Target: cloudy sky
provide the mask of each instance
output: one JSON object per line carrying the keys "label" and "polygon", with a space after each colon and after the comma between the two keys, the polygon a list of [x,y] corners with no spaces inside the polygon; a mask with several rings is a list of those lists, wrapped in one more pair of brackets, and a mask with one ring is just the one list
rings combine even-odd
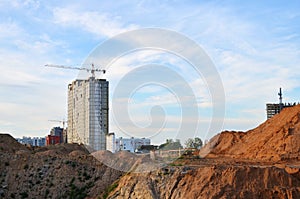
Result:
{"label": "cloudy sky", "polygon": [[[60,124],[47,121],[67,119],[67,84],[78,77],[78,71],[43,67],[49,63],[71,66],[80,65],[99,44],[120,33],[141,28],[163,28],[175,31],[188,37],[194,41],[205,50],[217,69],[222,80],[224,88],[226,109],[223,129],[248,130],[266,120],[265,107],[265,102],[278,102],[277,94],[279,87],[283,88],[285,102],[298,102],[300,89],[300,72],[299,68],[300,58],[300,1],[250,1],[246,2],[234,1],[122,1],[113,2],[85,1],[47,1],[43,2],[31,0],[24,1],[10,0],[0,0],[0,106],[0,132],[8,132],[17,137],[26,136],[45,136],[52,127]],[[139,63],[154,60],[158,60],[171,67],[175,65],[183,70],[189,71],[188,66],[176,57],[155,52],[150,50],[123,57],[116,62],[105,78],[111,81],[111,94],[118,78],[126,73],[126,67]],[[142,89],[135,93],[136,99],[130,101],[131,105],[135,103],[151,105],[156,104],[151,102],[159,101],[169,105],[170,109],[165,108],[166,113],[176,109],[177,105],[172,108],[172,103],[176,104],[176,100],[155,85],[147,88],[147,95],[142,95]],[[205,121],[209,119],[210,96],[200,77],[198,83],[195,74],[185,72],[184,76],[190,84],[199,102],[200,117]],[[138,115],[136,123],[142,126],[149,124],[149,113],[140,112],[132,107],[133,115]],[[170,124],[166,126],[170,132],[179,127],[177,118],[170,113]],[[111,131],[120,132],[111,118]],[[132,63],[133,57],[138,60]]]}

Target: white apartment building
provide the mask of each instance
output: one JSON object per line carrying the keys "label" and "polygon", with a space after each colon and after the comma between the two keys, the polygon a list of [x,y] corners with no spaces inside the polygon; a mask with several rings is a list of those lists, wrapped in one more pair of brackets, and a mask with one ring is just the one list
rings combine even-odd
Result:
{"label": "white apartment building", "polygon": [[87,80],[76,80],[69,84],[68,89],[68,133],[67,137],[68,143],[75,143],[84,144],[94,150],[106,150],[106,136],[108,133],[108,102],[109,82],[104,79],[96,79],[93,77],[91,77]]}
{"label": "white apartment building", "polygon": [[135,138],[133,137],[129,138],[125,138],[119,137],[121,138],[115,138],[115,134],[113,133],[109,133],[107,136],[107,150],[108,150],[114,153],[118,151],[123,151],[121,150],[132,152],[136,152],[137,149],[143,145],[149,145],[151,144],[151,140],[147,138]]}
{"label": "white apartment building", "polygon": [[116,151],[116,142],[115,144],[116,140],[115,135],[114,133],[109,133],[106,137],[106,148],[107,150],[112,152],[115,153]]}

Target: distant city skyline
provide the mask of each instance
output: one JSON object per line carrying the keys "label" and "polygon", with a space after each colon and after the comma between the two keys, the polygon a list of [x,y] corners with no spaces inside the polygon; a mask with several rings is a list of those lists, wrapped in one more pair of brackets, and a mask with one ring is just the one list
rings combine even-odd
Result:
{"label": "distant city skyline", "polygon": [[[164,28],[176,31],[188,37],[196,42],[203,48],[214,63],[222,80],[226,97],[226,111],[223,129],[244,131],[255,127],[266,120],[266,103],[278,102],[277,92],[280,86],[283,90],[283,102],[300,102],[300,73],[299,69],[300,57],[300,32],[300,1],[252,1],[248,2],[232,1],[130,1],[115,2],[81,1],[74,2],[62,1],[41,2],[33,0],[25,1],[5,1],[0,1],[0,30],[0,56],[0,133],[9,133],[15,137],[29,136],[38,137],[48,134],[52,127],[60,125],[47,120],[67,120],[67,100],[68,84],[83,75],[77,71],[43,67],[46,64],[81,65],[98,44],[117,34],[138,28],[153,27]],[[107,74],[100,76],[109,80],[112,91],[123,74],[139,64],[153,62],[163,64],[184,75],[192,86],[199,102],[200,115],[206,126],[210,115],[210,94],[202,80],[189,71],[188,65],[174,56],[149,50],[144,52],[137,52],[121,58],[111,66]],[[146,108],[142,110],[134,109],[138,125],[144,126],[149,123],[148,112],[149,107],[158,102],[165,102],[166,110],[173,111],[167,108],[177,103],[163,89],[156,86],[151,86],[137,92],[135,98],[129,102]],[[168,128],[175,129],[179,119],[172,114]],[[110,118],[110,132],[114,132],[119,136],[123,135]]]}

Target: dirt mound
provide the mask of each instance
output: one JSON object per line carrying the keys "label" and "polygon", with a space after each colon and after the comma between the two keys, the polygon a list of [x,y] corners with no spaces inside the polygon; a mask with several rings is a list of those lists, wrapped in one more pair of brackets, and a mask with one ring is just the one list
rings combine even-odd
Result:
{"label": "dirt mound", "polygon": [[276,161],[290,159],[298,159],[300,150],[300,105],[294,107],[286,108],[273,117],[254,129],[246,132],[233,132],[225,131],[212,138],[210,142],[200,151],[200,156],[209,152],[208,156],[226,156],[234,158],[256,159]]}
{"label": "dirt mound", "polygon": [[67,155],[73,151],[81,151],[88,156],[89,152],[85,147],[84,145],[74,144],[64,143],[62,144],[50,145],[45,147],[41,147],[37,149],[37,151],[42,150],[40,151],[50,150],[54,150],[58,153]]}
{"label": "dirt mound", "polygon": [[7,134],[0,134],[0,152],[14,153],[18,151],[27,152],[30,150],[25,146],[17,142],[11,135]]}
{"label": "dirt mound", "polygon": [[0,135],[0,155],[1,159],[0,164],[0,198],[97,198],[106,193],[109,186],[124,173],[114,170],[98,162],[94,157],[90,156],[84,146],[76,144],[64,144],[42,147],[32,147],[28,148],[17,142],[14,138],[9,135]]}
{"label": "dirt mound", "polygon": [[140,158],[136,155],[132,153],[125,151],[120,151],[116,153],[112,153],[109,151],[97,151],[90,154],[92,155],[99,161],[106,165],[107,166],[114,169],[127,172],[128,171],[132,170],[132,169],[135,164],[139,159]]}
{"label": "dirt mound", "polygon": [[73,157],[77,157],[87,155],[84,151],[80,150],[75,150],[71,152],[70,151],[69,156]]}
{"label": "dirt mound", "polygon": [[300,198],[300,185],[299,174],[293,176],[284,170],[272,166],[266,167],[260,167],[259,165],[245,166],[221,165],[209,165],[196,168],[187,166],[181,167],[168,167],[149,174],[132,174],[125,176],[121,179],[117,188],[111,193],[109,198],[168,198],[172,199],[189,198]]}
{"label": "dirt mound", "polygon": [[97,151],[92,153],[91,155],[93,156],[99,161],[107,166],[116,170],[122,171],[125,172],[137,172],[137,173],[141,172],[152,171],[162,167],[162,165],[157,163],[150,159],[150,155],[148,154],[139,154],[139,155],[131,153],[127,151],[120,151],[116,153],[111,153],[110,151],[106,151],[102,150],[104,151]]}
{"label": "dirt mound", "polygon": [[47,151],[43,151],[35,153],[36,155],[41,156],[53,156],[64,155],[60,152],[55,150],[45,150]]}

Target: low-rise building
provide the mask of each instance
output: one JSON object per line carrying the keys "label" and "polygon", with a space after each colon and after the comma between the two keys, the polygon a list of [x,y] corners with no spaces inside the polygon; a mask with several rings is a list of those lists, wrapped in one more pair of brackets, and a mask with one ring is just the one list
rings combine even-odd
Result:
{"label": "low-rise building", "polygon": [[22,144],[25,144],[33,146],[45,146],[46,142],[46,138],[44,137],[32,137],[34,138],[24,136],[21,138],[16,138],[17,141]]}
{"label": "low-rise building", "polygon": [[52,145],[61,143],[61,137],[59,136],[52,135],[48,135],[46,138],[46,145],[49,146],[47,145]]}
{"label": "low-rise building", "polygon": [[44,137],[34,137],[32,138],[33,146],[45,146],[46,144],[46,138]]}
{"label": "low-rise building", "polygon": [[114,152],[112,153],[116,152],[116,147],[115,138],[115,134],[113,133],[109,133],[108,135],[107,133],[106,140],[106,149],[109,151]]}
{"label": "low-rise building", "polygon": [[142,146],[151,145],[151,140],[148,138],[133,138],[135,137],[127,138],[119,137],[121,138],[115,138],[115,134],[113,133],[109,133],[107,136],[107,150],[108,150],[114,153],[118,151],[123,151],[121,150],[132,152],[137,152],[141,147]]}
{"label": "low-rise building", "polygon": [[50,135],[53,136],[59,136],[60,138],[60,139],[59,143],[63,143],[65,142],[64,135],[65,137],[64,133],[64,129],[60,127],[53,127],[50,132]]}

